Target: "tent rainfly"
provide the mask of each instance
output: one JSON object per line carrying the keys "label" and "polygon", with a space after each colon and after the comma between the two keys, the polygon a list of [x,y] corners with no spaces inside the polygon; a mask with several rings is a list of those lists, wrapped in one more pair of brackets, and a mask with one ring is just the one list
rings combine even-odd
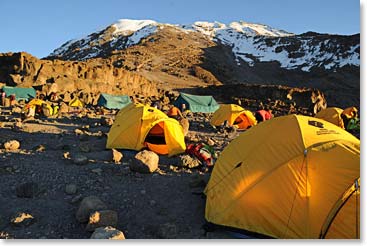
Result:
{"label": "tent rainfly", "polygon": [[101,93],[97,103],[98,106],[102,106],[108,109],[121,109],[131,103],[130,97],[127,95],[114,95],[103,93]]}
{"label": "tent rainfly", "polygon": [[209,181],[204,191],[207,198],[206,202],[205,217],[208,222],[218,225],[263,235],[274,238],[291,239],[315,239],[319,238],[338,239],[360,239],[360,140],[341,128],[326,121],[312,117],[297,115],[288,115],[274,118],[249,129],[231,142],[223,151],[215,164]]}
{"label": "tent rainfly", "polygon": [[33,88],[23,88],[17,87],[3,86],[2,89],[5,92],[6,96],[15,95],[16,100],[26,100],[26,101],[36,97],[36,90]]}
{"label": "tent rainfly", "polygon": [[221,104],[219,109],[215,111],[211,118],[210,123],[214,126],[218,126],[222,125],[226,120],[228,124],[232,126],[232,125],[236,126],[240,129],[246,129],[257,124],[256,118],[255,117],[252,112],[246,110],[240,106],[235,104]]}
{"label": "tent rainfly", "polygon": [[184,93],[180,93],[180,94],[176,100],[173,104],[182,111],[183,111],[182,105],[184,104],[187,110],[189,110],[192,112],[212,113],[216,111],[219,107],[219,105],[216,101],[212,96],[205,96],[193,95]]}
{"label": "tent rainfly", "polygon": [[344,129],[345,129],[344,125],[343,120],[341,117],[341,115],[343,111],[344,110],[336,107],[329,107],[324,109],[323,109],[315,115],[315,118],[317,118],[325,120]]}

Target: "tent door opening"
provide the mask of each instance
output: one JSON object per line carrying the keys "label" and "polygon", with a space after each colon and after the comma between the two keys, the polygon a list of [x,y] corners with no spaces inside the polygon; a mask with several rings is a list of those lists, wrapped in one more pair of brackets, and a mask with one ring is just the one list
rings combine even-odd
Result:
{"label": "tent door opening", "polygon": [[165,136],[164,131],[164,122],[159,122],[159,123],[153,126],[147,135],[144,142],[147,147],[151,150],[159,154],[168,154],[168,147],[166,144]]}
{"label": "tent door opening", "polygon": [[233,124],[233,125],[237,125],[239,129],[247,129],[250,125],[248,121],[246,116],[244,114],[240,114],[235,120]]}

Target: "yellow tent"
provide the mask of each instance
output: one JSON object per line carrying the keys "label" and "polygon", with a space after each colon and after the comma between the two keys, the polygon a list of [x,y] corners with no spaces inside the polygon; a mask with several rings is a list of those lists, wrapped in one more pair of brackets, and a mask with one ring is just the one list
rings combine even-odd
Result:
{"label": "yellow tent", "polygon": [[229,125],[234,125],[238,127],[240,129],[246,129],[251,126],[256,125],[257,121],[252,112],[246,110],[238,105],[234,104],[221,104],[219,109],[215,111],[210,121],[210,123],[214,126],[218,126],[222,125],[225,121],[227,121]]}
{"label": "yellow tent", "polygon": [[71,107],[78,107],[82,108],[83,107],[83,103],[77,98],[76,97],[70,101],[69,100],[69,104],[67,104]]}
{"label": "yellow tent", "polygon": [[272,119],[248,130],[232,141],[224,150],[216,162],[209,181],[205,190],[207,196],[205,213],[206,221],[219,225],[257,233],[275,238],[311,239],[316,238],[360,238],[359,206],[360,146],[360,141],[348,132],[326,121],[312,117],[296,115],[289,115]]}
{"label": "yellow tent", "polygon": [[120,110],[116,117],[115,121],[110,130],[108,136],[106,148],[117,148],[139,150],[145,147],[159,154],[167,154],[170,156],[184,152],[186,148],[183,129],[177,120],[168,117],[168,116],[158,109],[140,104],[131,104]]}
{"label": "yellow tent", "polygon": [[44,101],[40,99],[34,98],[25,105],[22,110],[24,112],[28,112],[29,108],[34,108],[37,112],[36,108],[38,107],[40,111],[42,106],[44,103],[48,109],[50,113],[50,115],[53,115],[53,109],[51,105],[45,101]]}
{"label": "yellow tent", "polygon": [[341,117],[341,115],[343,111],[344,110],[336,107],[329,107],[322,110],[315,115],[315,118],[317,118],[325,120],[344,129],[345,129],[344,126],[343,120]]}

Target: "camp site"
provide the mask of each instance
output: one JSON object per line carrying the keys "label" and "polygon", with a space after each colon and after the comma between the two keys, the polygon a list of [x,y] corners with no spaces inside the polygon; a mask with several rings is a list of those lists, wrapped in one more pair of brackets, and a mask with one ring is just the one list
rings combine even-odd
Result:
{"label": "camp site", "polygon": [[363,68],[361,64],[361,24],[364,4],[357,1],[314,0],[302,1],[167,1],[107,1],[79,0],[72,3],[65,1],[1,1],[1,29],[0,45],[0,242],[10,243],[29,242],[96,243],[123,242],[130,243],[207,244],[362,243],[365,238],[363,197],[361,193],[363,165],[361,158],[361,122],[363,118]]}
{"label": "camp site", "polygon": [[[96,229],[86,212],[94,206],[101,210],[98,215],[113,226],[127,229],[123,237],[140,238],[308,239],[351,239],[360,238],[360,151],[359,128],[345,128],[345,113],[359,119],[355,108],[325,107],[313,116],[313,101],[309,99],[310,108],[293,108],[291,101],[285,110],[272,101],[265,108],[261,99],[253,104],[243,104],[244,100],[230,102],[224,98],[183,92],[169,94],[156,106],[157,98],[102,93],[95,95],[94,104],[88,103],[78,92],[68,95],[60,93],[58,101],[52,100],[50,96],[38,92],[35,96],[18,100],[12,105],[1,106],[2,159],[1,176],[10,178],[19,177],[20,182],[14,183],[16,195],[4,198],[22,208],[22,199],[28,198],[38,204],[33,210],[23,216],[40,216],[39,224],[53,223],[57,229],[46,237],[57,238],[62,235],[86,237]],[[55,196],[60,196],[67,201],[58,206],[75,221],[67,227],[58,227],[59,220],[51,221],[42,216],[50,212],[40,202]],[[149,227],[138,233],[137,228],[147,223],[145,218],[154,218]],[[12,208],[2,206],[3,213],[11,215]],[[14,234],[21,233],[7,226],[3,227]],[[175,222],[165,222],[168,214]],[[172,113],[173,108],[177,108],[177,114]],[[34,237],[42,237],[40,232]]]}

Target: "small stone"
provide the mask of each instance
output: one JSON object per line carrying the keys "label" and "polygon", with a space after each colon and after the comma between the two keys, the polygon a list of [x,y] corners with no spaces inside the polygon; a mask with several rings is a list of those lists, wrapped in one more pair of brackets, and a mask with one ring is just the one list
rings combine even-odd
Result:
{"label": "small stone", "polygon": [[4,143],[4,148],[9,151],[15,150],[19,149],[20,145],[19,141],[15,140],[11,140],[9,141]]}
{"label": "small stone", "polygon": [[22,129],[23,127],[23,123],[21,122],[17,122],[14,124],[14,128],[17,129]]}
{"label": "small stone", "polygon": [[95,168],[97,169],[93,169],[90,171],[99,175],[101,175],[103,171],[101,168]]}
{"label": "small stone", "polygon": [[22,108],[18,107],[13,107],[11,110],[12,113],[19,113],[19,115],[22,111]]}
{"label": "small stone", "polygon": [[125,239],[124,233],[110,226],[107,227],[101,227],[96,229],[91,236],[91,239],[110,239],[121,240]]}
{"label": "small stone", "polygon": [[114,160],[115,164],[120,164],[121,162],[121,158],[122,160],[123,155],[122,153],[114,149],[112,149],[113,158],[113,162]]}
{"label": "small stone", "polygon": [[154,206],[156,203],[156,201],[154,200],[150,200],[149,204],[152,206]]}
{"label": "small stone", "polygon": [[77,191],[77,186],[74,184],[69,184],[65,186],[65,192],[70,195],[72,195],[76,193]]}
{"label": "small stone", "polygon": [[213,139],[209,138],[207,142],[209,146],[214,146],[215,145],[215,141]]}
{"label": "small stone", "polygon": [[84,223],[88,221],[91,213],[99,210],[103,210],[107,209],[107,207],[104,202],[101,201],[98,197],[94,196],[88,196],[83,199],[80,204],[76,214],[76,218],[79,222]]}
{"label": "small stone", "polygon": [[88,158],[85,156],[81,154],[77,154],[73,157],[75,158],[72,158],[74,163],[78,165],[84,165],[88,163]]}
{"label": "small stone", "polygon": [[183,167],[190,168],[190,169],[193,168],[200,167],[198,166],[202,165],[201,161],[196,158],[192,157],[189,155],[181,155],[180,157],[181,163]]}
{"label": "small stone", "polygon": [[68,152],[64,152],[63,155],[64,158],[66,159],[70,159],[70,153]]}
{"label": "small stone", "polygon": [[93,213],[89,216],[89,221],[86,227],[86,230],[89,231],[94,231],[96,228],[108,226],[116,227],[117,226],[118,218],[118,213],[112,210],[101,210]]}
{"label": "small stone", "polygon": [[17,212],[11,219],[11,224],[15,226],[28,226],[34,222],[34,217],[30,214],[22,212]]}
{"label": "small stone", "polygon": [[40,145],[35,148],[36,152],[44,152],[46,148],[45,147],[45,146],[41,144],[42,145]]}
{"label": "small stone", "polygon": [[143,195],[147,194],[146,193],[146,190],[142,190],[139,192]]}
{"label": "small stone", "polygon": [[84,132],[83,131],[79,129],[76,129],[74,130],[75,134],[80,135],[84,134]]}

